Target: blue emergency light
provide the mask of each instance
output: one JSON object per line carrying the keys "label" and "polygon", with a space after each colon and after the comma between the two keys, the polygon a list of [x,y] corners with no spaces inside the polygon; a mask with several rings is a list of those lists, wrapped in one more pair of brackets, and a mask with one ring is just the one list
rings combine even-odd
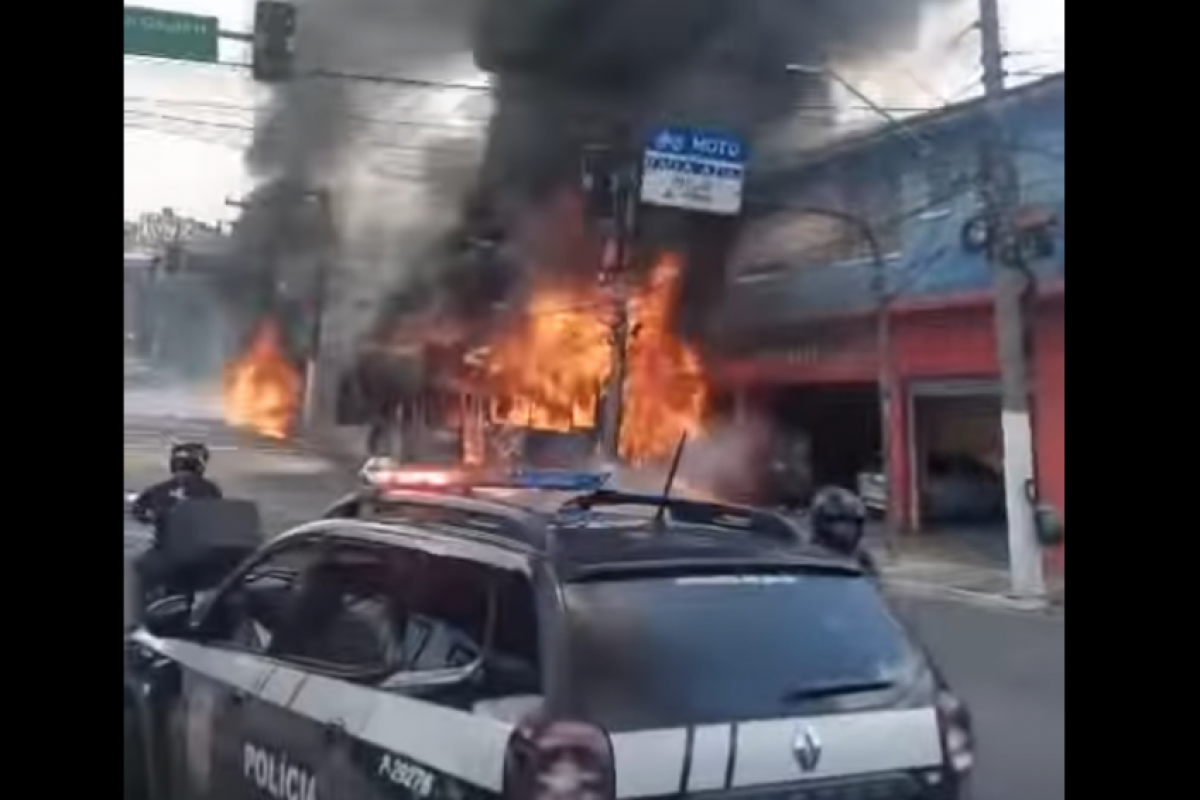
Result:
{"label": "blue emergency light", "polygon": [[567,491],[590,492],[599,490],[607,483],[610,477],[609,473],[565,470],[552,470],[518,469],[509,475],[507,480],[502,482],[504,487],[513,488],[536,489],[550,491]]}

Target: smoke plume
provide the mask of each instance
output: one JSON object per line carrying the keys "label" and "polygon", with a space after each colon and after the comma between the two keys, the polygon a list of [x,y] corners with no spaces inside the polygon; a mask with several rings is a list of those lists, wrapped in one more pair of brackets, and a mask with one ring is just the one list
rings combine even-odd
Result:
{"label": "smoke plume", "polygon": [[[334,190],[341,257],[348,261],[357,235],[369,240],[376,266],[353,277],[384,302],[370,310],[377,333],[414,308],[472,317],[526,284],[534,267],[563,269],[562,260],[530,258],[531,229],[542,229],[577,185],[582,151],[588,146],[607,145],[634,156],[650,130],[667,122],[730,131],[758,141],[799,104],[827,104],[831,95],[825,79],[786,71],[785,65],[843,63],[884,50],[903,50],[916,36],[922,11],[959,0],[433,0],[299,0],[298,69],[381,75],[437,76],[437,68],[470,54],[479,67],[493,74],[493,108],[479,165],[456,150],[456,136],[411,138],[411,158],[392,170],[402,179],[414,178],[437,191],[392,199],[346,176],[362,165],[361,115],[385,115],[387,100],[371,87],[338,79],[302,79],[278,86],[258,125],[246,163],[261,182],[237,229],[241,258],[263,268],[258,304],[279,301],[279,283],[303,287],[311,280],[314,220],[301,197],[312,186]],[[639,225],[643,252],[666,246],[683,252],[688,265],[684,306],[700,316],[721,284],[721,268],[737,221],[647,208]],[[453,227],[429,218],[429,204],[452,208]],[[580,257],[579,269],[595,267]]]}
{"label": "smoke plume", "polygon": [[[424,106],[439,89],[374,83],[361,76],[400,76],[443,80],[449,66],[469,60],[469,31],[478,0],[295,0],[299,12],[295,40],[297,78],[271,87],[269,100],[257,121],[245,164],[257,183],[235,228],[236,257],[257,285],[240,293],[243,316],[250,322],[266,313],[282,318],[303,316],[296,307],[311,295],[315,271],[329,232],[313,200],[316,189],[329,192],[340,294],[371,297],[408,278],[405,257],[399,244],[407,239],[431,239],[430,222],[412,211],[453,202],[473,182],[472,129],[447,126]],[[415,227],[422,235],[408,236]]]}
{"label": "smoke plume", "polygon": [[[475,30],[474,52],[479,65],[497,75],[496,108],[489,130],[479,189],[503,227],[518,228],[525,217],[544,214],[562,188],[577,185],[582,151],[588,146],[607,145],[635,156],[650,132],[663,124],[680,124],[739,133],[753,143],[801,104],[830,104],[830,84],[820,76],[787,71],[788,63],[819,67],[888,50],[902,50],[915,41],[924,9],[956,0],[606,0],[493,0],[483,5]],[[683,306],[701,314],[721,285],[721,264],[738,224],[733,220],[645,208],[639,228],[646,249],[666,247],[684,252],[689,266]],[[543,260],[519,257],[514,267],[527,270]],[[685,334],[693,321],[684,318]]]}

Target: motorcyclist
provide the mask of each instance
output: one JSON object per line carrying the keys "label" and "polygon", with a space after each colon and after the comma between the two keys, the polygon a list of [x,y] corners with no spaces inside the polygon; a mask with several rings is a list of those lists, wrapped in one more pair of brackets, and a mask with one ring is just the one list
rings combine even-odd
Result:
{"label": "motorcyclist", "polygon": [[839,553],[855,557],[873,575],[876,571],[876,566],[872,557],[863,544],[867,514],[865,505],[855,492],[837,486],[821,488],[814,496],[809,511],[809,519],[813,541],[817,544]]}
{"label": "motorcyclist", "polygon": [[204,476],[209,459],[208,447],[200,443],[186,442],[172,445],[169,458],[170,477],[145,489],[133,502],[129,512],[134,519],[155,526],[152,546],[138,558],[134,566],[143,592],[162,585],[165,580],[163,555],[169,515],[178,504],[187,500],[220,499],[224,496],[218,485]]}
{"label": "motorcyclist", "polygon": [[210,456],[208,448],[203,443],[185,442],[172,445],[169,457],[170,477],[143,490],[133,502],[130,511],[131,515],[139,521],[155,525],[155,544],[160,545],[166,519],[172,509],[181,501],[193,499],[221,499],[223,495],[218,485],[204,476]]}

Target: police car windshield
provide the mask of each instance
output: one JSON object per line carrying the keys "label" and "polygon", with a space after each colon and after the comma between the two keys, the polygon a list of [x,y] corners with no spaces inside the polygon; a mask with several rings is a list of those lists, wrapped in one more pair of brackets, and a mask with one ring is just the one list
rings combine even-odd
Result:
{"label": "police car windshield", "polygon": [[880,693],[909,682],[921,667],[917,655],[871,582],[866,578],[812,573],[633,578],[571,584],[567,589],[574,700],[582,713],[615,731],[645,729],[792,716],[808,712],[807,703],[831,710],[880,703]]}

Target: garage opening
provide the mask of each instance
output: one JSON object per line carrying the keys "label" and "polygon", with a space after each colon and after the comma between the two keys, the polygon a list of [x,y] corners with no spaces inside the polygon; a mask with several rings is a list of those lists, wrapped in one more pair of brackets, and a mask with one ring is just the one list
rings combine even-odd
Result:
{"label": "garage opening", "polygon": [[782,435],[794,435],[806,440],[814,486],[837,485],[855,490],[858,473],[875,467],[880,457],[882,442],[878,388],[872,383],[787,387],[776,390],[768,402],[768,412]]}
{"label": "garage opening", "polygon": [[991,382],[950,382],[942,384],[913,387],[915,508],[922,531],[951,535],[973,542],[1002,558],[1006,547],[1005,505],[1003,483],[1003,443],[1000,422],[1000,400],[997,388]]}

